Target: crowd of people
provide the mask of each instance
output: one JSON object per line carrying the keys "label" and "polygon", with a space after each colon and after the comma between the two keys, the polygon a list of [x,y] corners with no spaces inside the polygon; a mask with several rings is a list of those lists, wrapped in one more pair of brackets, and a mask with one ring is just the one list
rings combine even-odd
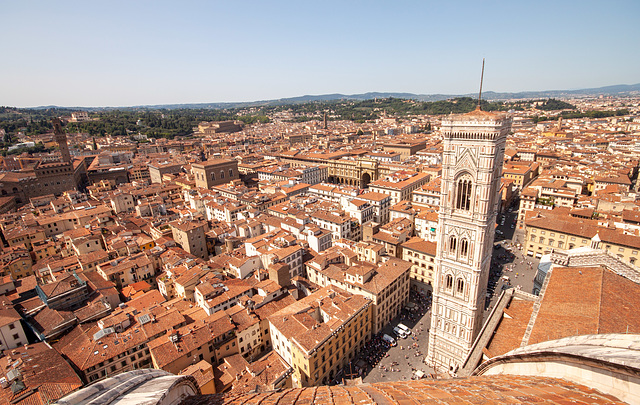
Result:
{"label": "crowd of people", "polygon": [[361,353],[360,354],[360,358],[366,362],[371,368],[375,367],[385,356],[389,356],[387,352],[391,345],[382,338],[383,333],[379,333],[374,335],[371,340],[366,343]]}
{"label": "crowd of people", "polygon": [[412,302],[411,306],[405,306],[401,312],[400,319],[401,321],[408,320],[414,322],[425,314],[430,308],[432,299],[431,295],[414,290],[410,290],[410,301]]}

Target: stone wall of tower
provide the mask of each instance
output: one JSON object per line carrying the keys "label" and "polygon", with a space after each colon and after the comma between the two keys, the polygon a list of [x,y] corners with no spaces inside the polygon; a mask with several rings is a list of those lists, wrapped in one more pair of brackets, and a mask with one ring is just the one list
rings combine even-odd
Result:
{"label": "stone wall of tower", "polygon": [[445,118],[442,123],[443,140],[443,157],[441,199],[438,228],[438,243],[428,355],[428,362],[438,370],[454,373],[467,356],[475,339],[481,328],[494,237],[495,219],[500,199],[498,195],[506,137],[511,125],[511,119],[505,116],[477,110],[471,113]]}
{"label": "stone wall of tower", "polygon": [[54,118],[52,121],[54,128],[54,136],[55,140],[58,144],[62,159],[63,162],[69,163],[71,162],[71,158],[67,142],[67,137],[61,126],[61,120]]}

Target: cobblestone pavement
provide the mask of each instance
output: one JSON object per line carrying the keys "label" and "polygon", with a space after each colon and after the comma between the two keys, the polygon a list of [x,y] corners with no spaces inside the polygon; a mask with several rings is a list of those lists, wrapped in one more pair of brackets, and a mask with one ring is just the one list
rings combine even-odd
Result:
{"label": "cobblestone pavement", "polygon": [[[497,301],[503,289],[520,286],[521,290],[528,293],[533,293],[533,288],[534,280],[539,262],[538,258],[526,256],[523,246],[518,249],[518,243],[524,242],[524,232],[515,228],[511,228],[511,225],[516,223],[517,211],[511,213],[507,212],[505,215],[505,221],[504,225],[499,225],[497,229],[501,231],[503,235],[496,233],[494,254],[492,260],[492,275],[490,276],[489,291],[491,295],[486,306],[485,317],[486,318]],[[492,281],[495,287],[491,290]],[[508,281],[502,277],[508,277]]]}
{"label": "cobblestone pavement", "polygon": [[[362,381],[369,383],[373,382],[398,381],[410,380],[413,375],[414,369],[423,371],[427,376],[435,371],[424,363],[427,352],[428,339],[431,311],[428,310],[416,313],[417,318],[413,321],[407,319],[401,320],[397,318],[384,328],[383,332],[395,338],[392,330],[398,323],[402,323],[412,330],[412,334],[405,339],[397,338],[397,346],[391,348],[387,351],[388,356],[383,358],[377,366],[369,371]],[[386,371],[380,367],[386,367]],[[390,371],[391,369],[399,371]]]}

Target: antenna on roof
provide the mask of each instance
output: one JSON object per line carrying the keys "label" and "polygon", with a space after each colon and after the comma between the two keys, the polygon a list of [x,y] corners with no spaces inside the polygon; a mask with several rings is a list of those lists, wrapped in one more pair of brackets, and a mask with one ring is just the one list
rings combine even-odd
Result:
{"label": "antenna on roof", "polygon": [[478,99],[477,111],[481,109],[481,98],[483,81],[484,70],[485,60],[483,57],[482,69],[479,94]]}

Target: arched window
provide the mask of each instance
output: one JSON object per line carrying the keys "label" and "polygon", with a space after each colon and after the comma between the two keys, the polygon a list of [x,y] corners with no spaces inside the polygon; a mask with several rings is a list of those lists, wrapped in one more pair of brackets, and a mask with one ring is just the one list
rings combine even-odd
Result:
{"label": "arched window", "polygon": [[463,257],[467,257],[468,253],[468,249],[469,243],[467,239],[463,239],[461,240],[460,249],[460,256]]}
{"label": "arched window", "polygon": [[453,277],[451,275],[447,275],[445,280],[446,289],[451,289],[453,286]]}
{"label": "arched window", "polygon": [[450,236],[449,245],[449,250],[451,254],[455,254],[457,246],[457,239],[454,235]]}
{"label": "arched window", "polygon": [[471,206],[472,181],[469,176],[465,176],[457,181],[456,192],[456,201],[455,205],[456,209],[469,210]]}
{"label": "arched window", "polygon": [[233,176],[233,169],[229,169],[229,177],[232,178]]}
{"label": "arched window", "polygon": [[458,280],[457,278],[456,289],[457,293],[461,293],[460,294],[464,292],[464,282],[460,277]]}
{"label": "arched window", "polygon": [[224,170],[221,170],[220,174],[220,178],[223,179],[225,178],[225,175]]}
{"label": "arched window", "polygon": [[211,180],[216,180],[215,173],[212,172],[211,175]]}

